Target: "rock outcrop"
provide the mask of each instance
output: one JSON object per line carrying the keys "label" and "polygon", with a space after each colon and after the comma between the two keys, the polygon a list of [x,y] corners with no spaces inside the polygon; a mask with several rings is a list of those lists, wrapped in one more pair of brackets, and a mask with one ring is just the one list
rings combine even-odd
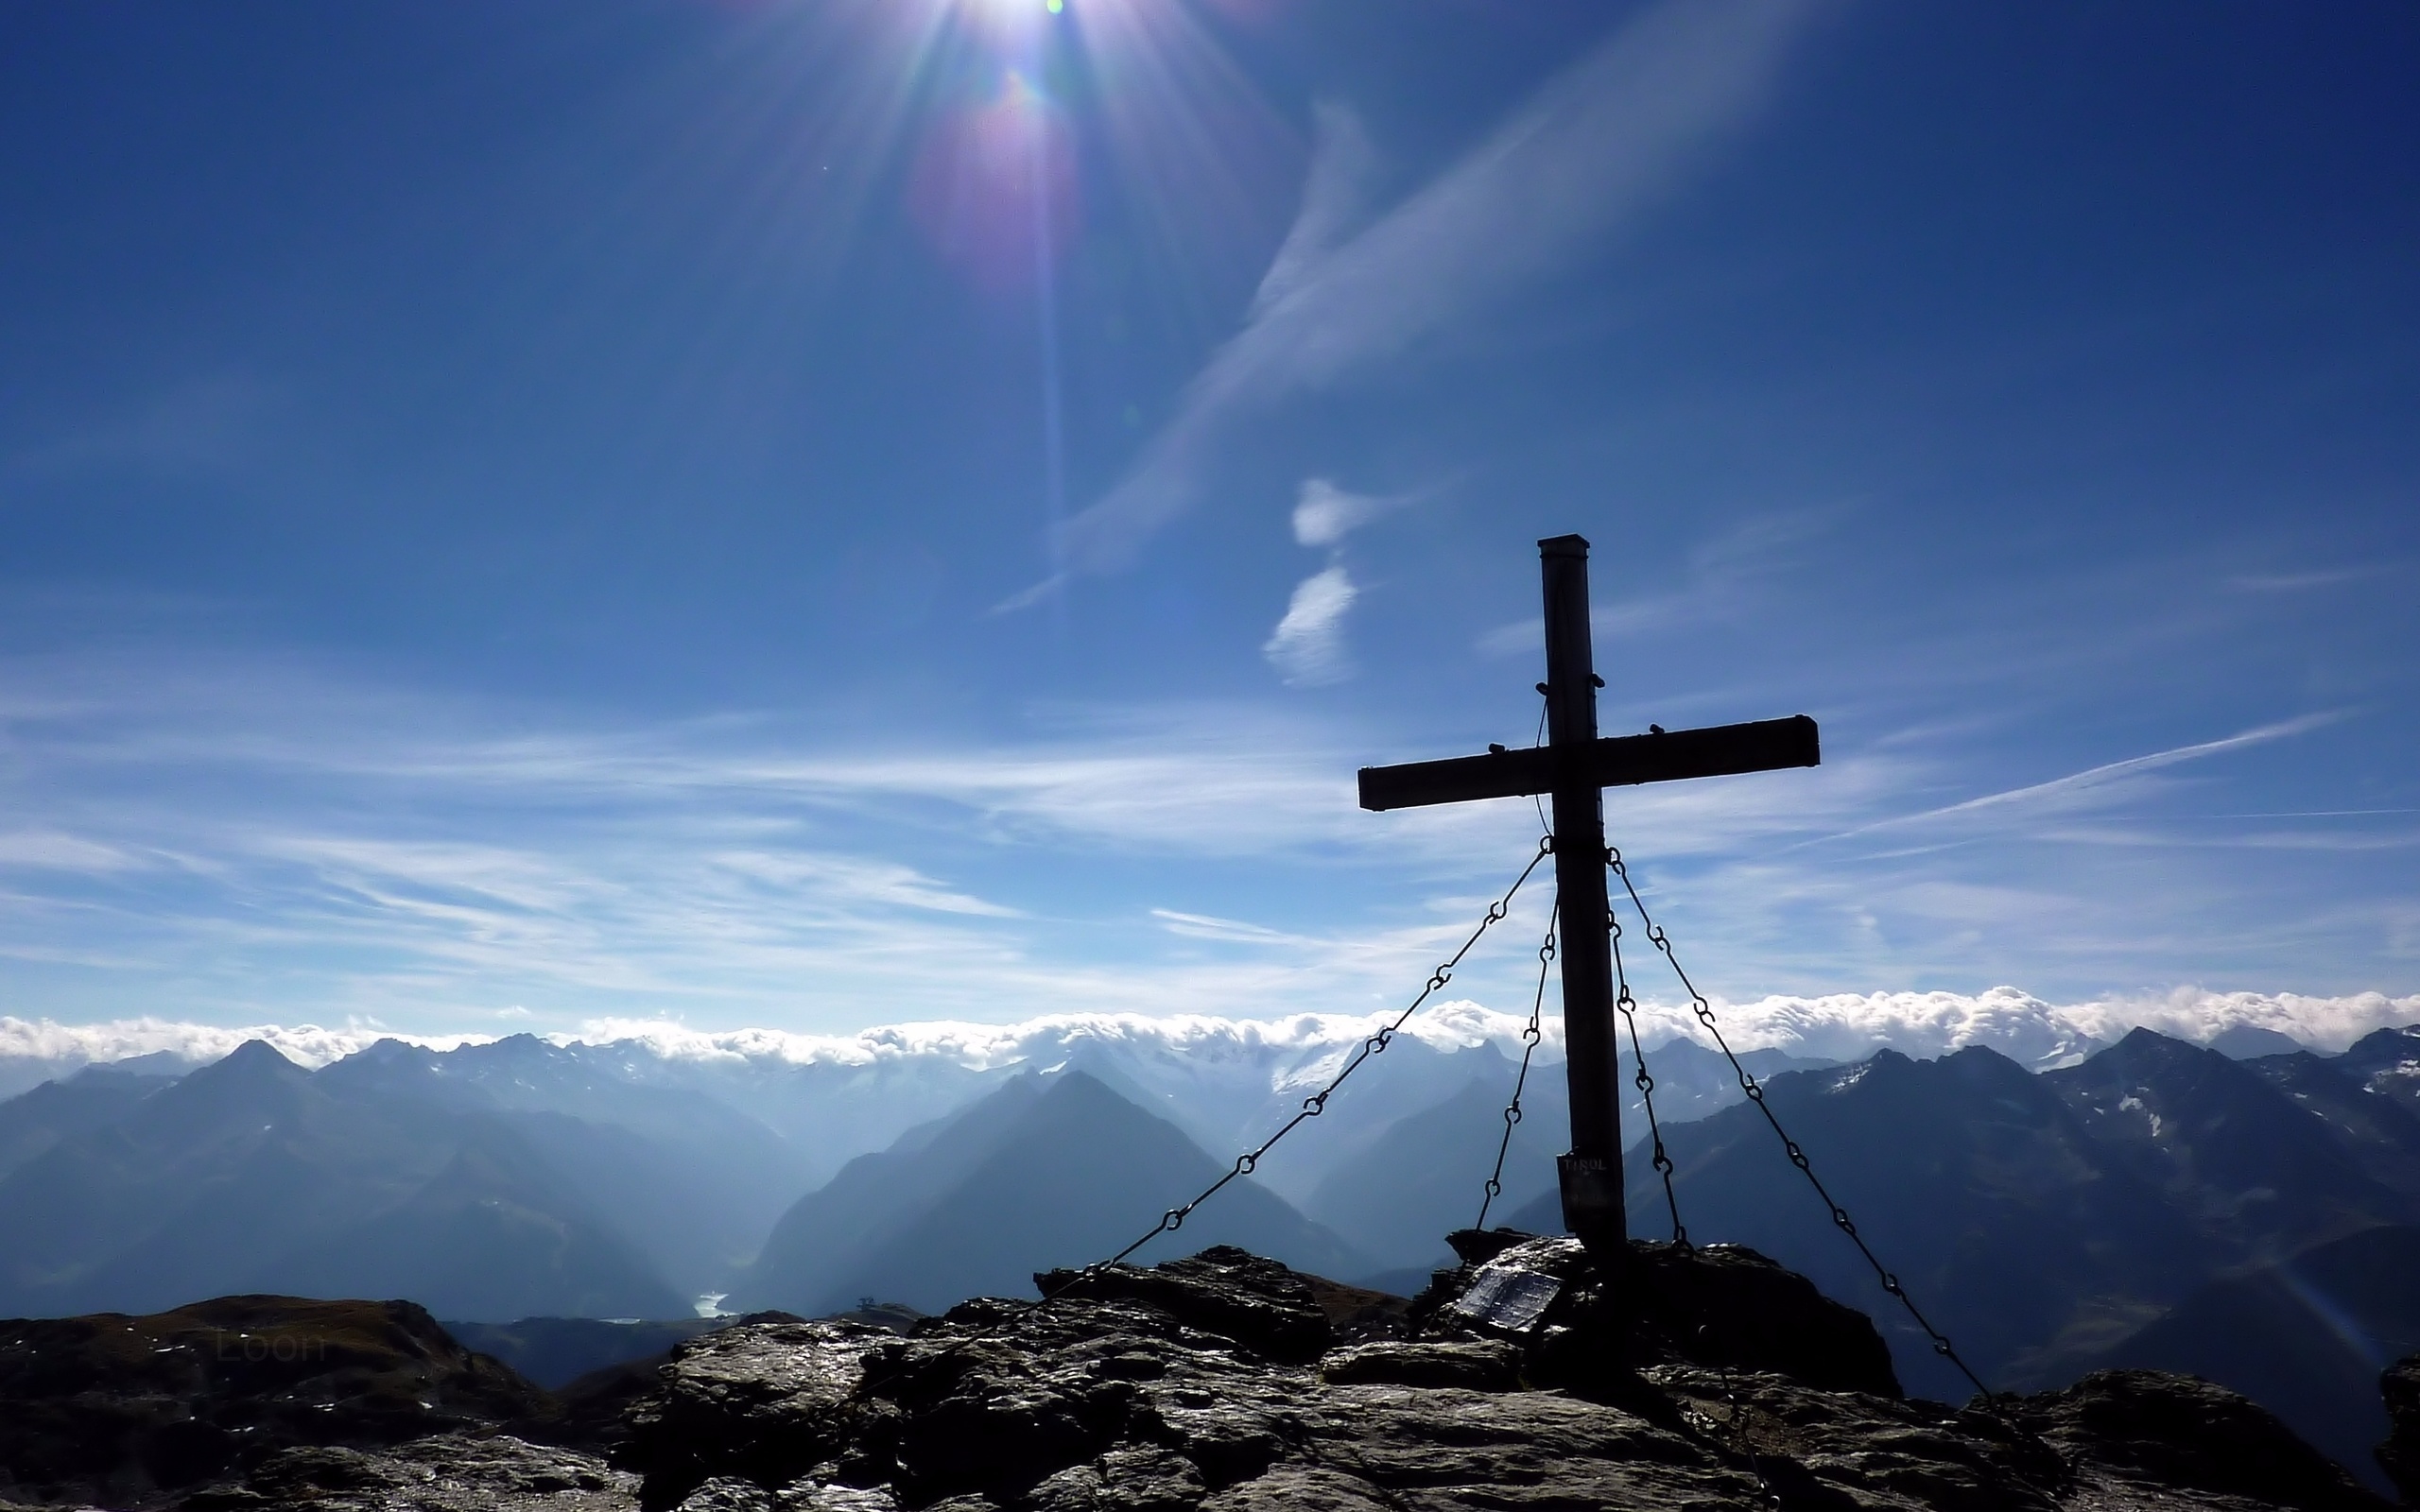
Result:
{"label": "rock outcrop", "polygon": [[[152,1318],[91,1318],[0,1327],[0,1500],[232,1512],[1548,1512],[1612,1507],[1841,1512],[2382,1512],[2386,1504],[2248,1400],[2195,1379],[2142,1371],[2103,1371],[2062,1391],[1947,1405],[1903,1395],[1872,1323],[1749,1250],[1636,1245],[1610,1269],[1571,1242],[1499,1231],[1453,1236],[1462,1262],[1409,1302],[1319,1280],[1237,1249],[1215,1248],[1165,1265],[1038,1276],[1047,1302],[977,1298],[900,1334],[848,1319],[754,1319],[686,1341],[634,1398],[635,1373],[581,1409],[461,1349],[409,1305],[233,1298]],[[2420,1413],[2420,1361],[2388,1377],[2400,1428],[2380,1460],[2406,1474]]]}
{"label": "rock outcrop", "polygon": [[2390,1437],[2376,1449],[2377,1461],[2399,1489],[2405,1503],[2420,1508],[2420,1353],[2404,1358],[2382,1374],[2380,1385],[2393,1426]]}
{"label": "rock outcrop", "polygon": [[422,1309],[408,1302],[318,1301],[274,1297],[230,1297],[148,1316],[106,1315],[0,1322],[0,1500],[90,1500],[110,1506],[136,1506],[259,1463],[282,1449],[299,1445],[392,1445],[456,1431],[490,1432],[500,1423],[544,1416],[551,1407],[546,1395],[490,1358],[463,1349]]}
{"label": "rock outcrop", "polygon": [[1238,1250],[1218,1249],[1158,1267],[1039,1277],[1049,1303],[972,1300],[901,1341],[839,1323],[758,1324],[706,1336],[677,1349],[657,1395],[634,1413],[618,1461],[642,1477],[642,1506],[688,1512],[1272,1512],[1617,1507],[1942,1508],[1953,1512],[2282,1507],[2301,1512],[2377,1512],[2385,1505],[2243,1398],[2184,1378],[2115,1371],[2059,1393],[1952,1406],[1902,1397],[1872,1324],[1749,1251],[1636,1246],[1619,1276],[1605,1276],[1572,1241],[1495,1234],[1456,1236],[1465,1261],[1401,1313],[1364,1316],[1349,1340],[1306,1278]]}
{"label": "rock outcrop", "polygon": [[593,1455],[494,1434],[445,1434],[382,1450],[318,1446],[288,1448],[255,1465],[239,1483],[208,1486],[183,1499],[184,1512],[267,1512],[305,1506],[320,1512],[633,1512],[638,1478],[614,1469]]}

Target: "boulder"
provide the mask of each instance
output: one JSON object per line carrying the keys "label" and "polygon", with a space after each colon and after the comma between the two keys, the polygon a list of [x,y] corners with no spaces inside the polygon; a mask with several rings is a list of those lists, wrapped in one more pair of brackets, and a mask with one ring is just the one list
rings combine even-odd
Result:
{"label": "boulder", "polygon": [[1744,1246],[1686,1246],[1634,1240],[1618,1274],[1608,1276],[1575,1238],[1530,1236],[1500,1229],[1461,1231],[1450,1237],[1465,1264],[1440,1275],[1412,1309],[1417,1332],[1429,1336],[1490,1336],[1521,1341],[1532,1382],[1587,1391],[1595,1382],[1612,1389],[1646,1365],[1678,1363],[1777,1374],[1819,1389],[1901,1395],[1887,1346],[1865,1314],[1823,1296],[1811,1282]]}
{"label": "boulder", "polygon": [[2384,1503],[2341,1467],[2323,1456],[2265,1410],[2232,1391],[2195,1378],[2145,1370],[2096,1371],[2067,1388],[2013,1400],[2005,1409],[2009,1417],[2100,1481],[2111,1486],[2221,1494],[2305,1512],[2373,1512]]}
{"label": "boulder", "polygon": [[1378,1383],[1500,1391],[1515,1389],[1519,1383],[1521,1361],[1517,1349],[1500,1341],[1442,1342],[1383,1341],[1343,1348],[1329,1352],[1319,1362],[1322,1380],[1338,1384]]}
{"label": "boulder", "polygon": [[260,1463],[238,1482],[205,1487],[183,1500],[182,1512],[270,1512],[281,1507],[308,1506],[319,1512],[636,1512],[638,1477],[614,1470],[594,1456],[503,1435],[447,1434],[384,1450],[302,1446],[282,1451]]}
{"label": "boulder", "polygon": [[[1214,1246],[1194,1256],[1148,1268],[1115,1265],[1094,1271],[1057,1270],[1035,1276],[1037,1290],[1045,1297],[1133,1300],[1165,1313],[1189,1327],[1231,1340],[1263,1357],[1295,1363],[1316,1359],[1336,1341],[1336,1332],[1321,1297],[1308,1280],[1278,1263],[1233,1246]],[[1349,1307],[1353,1298],[1337,1299]]]}
{"label": "boulder", "polygon": [[627,1435],[613,1449],[615,1462],[643,1475],[649,1507],[677,1505],[711,1479],[733,1478],[778,1487],[861,1444],[882,1444],[880,1421],[890,1410],[858,1395],[867,1350],[896,1336],[883,1328],[840,1321],[746,1323],[683,1342],[660,1369],[660,1387],[635,1403],[625,1418]]}

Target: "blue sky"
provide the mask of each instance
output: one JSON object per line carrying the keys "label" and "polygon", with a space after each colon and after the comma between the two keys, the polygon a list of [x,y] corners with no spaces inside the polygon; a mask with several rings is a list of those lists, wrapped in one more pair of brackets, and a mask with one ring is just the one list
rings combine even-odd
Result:
{"label": "blue sky", "polygon": [[[2156,991],[2420,992],[2420,14],[2397,6],[1238,0],[531,0],[514,5],[97,4],[10,7],[0,33],[0,1011],[31,1019],[372,1022],[431,1034],[643,1017],[805,1030],[1054,1011],[1361,1012],[1402,997],[1531,847],[1527,803],[1374,816],[1352,806],[1354,767],[1530,740],[1537,714],[1536,538],[1591,537],[1609,731],[1810,713],[1825,730],[1823,768],[1612,795],[1608,819],[1701,981],[1728,996],[2015,986],[2055,1000]],[[1461,984],[1512,1006],[1524,943]]]}

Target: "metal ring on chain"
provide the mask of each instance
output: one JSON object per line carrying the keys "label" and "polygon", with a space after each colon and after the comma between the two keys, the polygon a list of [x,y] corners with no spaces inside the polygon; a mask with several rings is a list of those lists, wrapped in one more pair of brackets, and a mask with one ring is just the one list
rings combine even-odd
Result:
{"label": "metal ring on chain", "polygon": [[[1640,1091],[1643,1108],[1648,1119],[1652,1151],[1651,1166],[1658,1174],[1666,1195],[1674,1246],[1685,1251],[1690,1247],[1687,1231],[1680,1214],[1673,1177],[1676,1169],[1666,1151],[1652,1100],[1653,1079],[1649,1072],[1635,1021],[1636,1002],[1629,986],[1621,950],[1622,929],[1609,903],[1606,916],[1610,954],[1615,971],[1616,989],[1616,1004],[1621,1025],[1628,1028],[1636,1070],[1634,1081]],[[1608,856],[1617,858],[1617,853],[1609,850]]]}
{"label": "metal ring on chain", "polygon": [[1487,1215],[1502,1189],[1501,1178],[1514,1127],[1523,1120],[1522,1099],[1534,1051],[1542,1038],[1543,993],[1550,967],[1557,954],[1558,901],[1550,907],[1547,932],[1537,952],[1539,970],[1531,1014],[1522,1036],[1524,1050],[1512,1097],[1503,1113],[1504,1125],[1494,1171],[1483,1186],[1483,1198],[1474,1228],[1484,1228]]}

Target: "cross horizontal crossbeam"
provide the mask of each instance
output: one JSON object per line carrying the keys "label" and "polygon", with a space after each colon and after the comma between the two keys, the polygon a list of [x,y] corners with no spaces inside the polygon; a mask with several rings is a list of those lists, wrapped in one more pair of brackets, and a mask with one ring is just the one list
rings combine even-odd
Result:
{"label": "cross horizontal crossbeam", "polygon": [[1728,775],[1821,765],[1818,727],[1810,717],[1799,715],[1787,718],[1594,740],[1577,746],[1496,749],[1483,755],[1359,769],[1359,805],[1366,810],[1381,811],[1486,799]]}

